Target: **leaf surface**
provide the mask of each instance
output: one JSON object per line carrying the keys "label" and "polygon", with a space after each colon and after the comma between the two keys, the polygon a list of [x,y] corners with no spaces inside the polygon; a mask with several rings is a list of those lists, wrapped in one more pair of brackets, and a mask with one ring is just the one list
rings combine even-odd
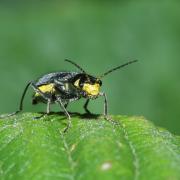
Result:
{"label": "leaf surface", "polygon": [[142,117],[112,116],[113,122],[109,122],[101,117],[92,118],[88,119],[81,115],[72,115],[72,128],[65,133],[62,132],[66,124],[66,120],[63,116],[56,114],[37,120],[33,120],[33,117],[38,115],[31,113],[25,113],[20,115],[14,116],[8,119],[0,119],[0,179],[16,179],[20,180],[29,179],[55,179],[88,180],[97,179],[101,180],[118,179],[136,180],[141,179],[151,180],[156,179],[165,179],[169,180],[180,179],[180,137],[173,135],[166,130],[157,127],[153,124]]}

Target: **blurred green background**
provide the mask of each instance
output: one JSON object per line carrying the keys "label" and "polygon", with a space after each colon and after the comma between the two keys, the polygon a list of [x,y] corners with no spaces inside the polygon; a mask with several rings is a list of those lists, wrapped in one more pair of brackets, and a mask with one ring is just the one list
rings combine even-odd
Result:
{"label": "blurred green background", "polygon": [[[141,115],[153,121],[156,125],[164,127],[177,134],[180,134],[180,59],[180,2],[175,0],[167,1],[154,1],[138,0],[134,1],[130,0],[124,1],[89,1],[85,0],[79,1],[72,1],[67,1],[3,1],[0,2],[0,79],[1,83],[0,104],[0,113],[4,113],[11,112],[17,109],[22,91],[29,80],[35,79],[45,73],[64,70],[72,71],[76,71],[76,68],[64,61],[65,58],[72,59],[80,65],[89,73],[93,75],[98,75],[113,67],[121,64],[133,59],[139,59],[138,63],[129,66],[113,73],[103,79],[103,85],[102,89],[107,93],[109,104],[109,114]],[[25,101],[25,111],[41,111],[45,110],[45,105],[31,106],[31,100],[32,90],[30,90]],[[103,99],[100,98],[90,103],[90,111],[100,114],[103,110]],[[68,109],[72,111],[84,112],[82,107],[84,100],[71,103]],[[53,111],[58,111],[59,107],[53,105]]]}

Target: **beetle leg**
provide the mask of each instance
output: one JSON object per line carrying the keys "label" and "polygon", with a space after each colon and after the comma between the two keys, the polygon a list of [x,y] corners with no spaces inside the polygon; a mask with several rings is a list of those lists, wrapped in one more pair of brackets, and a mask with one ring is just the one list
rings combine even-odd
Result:
{"label": "beetle leg", "polygon": [[19,109],[16,111],[12,113],[8,114],[4,116],[0,116],[0,118],[3,118],[12,116],[22,111],[23,109],[23,104],[24,98],[28,89],[32,82],[31,80],[30,82],[28,82],[25,88],[21,97],[20,104],[19,105]]}
{"label": "beetle leg", "polygon": [[66,109],[69,103],[68,102],[64,104],[64,106]]}
{"label": "beetle leg", "polygon": [[51,99],[48,99],[47,102],[47,107],[45,115],[44,112],[42,115],[32,118],[35,119],[39,119],[47,115],[49,115],[50,111],[50,109]]}
{"label": "beetle leg", "polygon": [[68,119],[68,123],[66,129],[65,127],[64,132],[66,132],[71,126],[71,118],[63,103],[62,104],[62,99],[59,97],[57,97],[57,101],[63,110]]}
{"label": "beetle leg", "polygon": [[51,99],[48,99],[47,104],[47,109],[46,113],[49,114],[50,113],[50,109]]}
{"label": "beetle leg", "polygon": [[48,95],[44,93],[33,83],[31,83],[31,87],[33,88],[35,92],[40,94],[43,98],[47,100],[47,104],[46,113],[38,117],[34,117],[34,119],[38,119],[44,117],[44,116],[49,114],[50,113],[50,109],[51,99],[52,99],[51,95]]}
{"label": "beetle leg", "polygon": [[90,99],[87,99],[83,107],[85,111],[87,114],[91,114],[91,113],[88,109],[88,107],[87,109]]}
{"label": "beetle leg", "polygon": [[100,93],[99,96],[103,96],[104,98],[104,118],[113,124],[117,124],[117,122],[116,122],[109,116],[108,115],[108,108],[107,97],[105,93],[103,92],[104,93]]}
{"label": "beetle leg", "polygon": [[104,93],[99,93],[99,95],[104,97],[104,115],[107,120],[108,107],[107,98],[107,97],[105,93],[103,92]]}

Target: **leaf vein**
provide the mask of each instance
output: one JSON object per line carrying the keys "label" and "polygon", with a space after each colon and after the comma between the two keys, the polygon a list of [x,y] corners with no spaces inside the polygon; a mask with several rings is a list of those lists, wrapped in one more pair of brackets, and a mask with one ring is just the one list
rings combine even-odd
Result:
{"label": "leaf vein", "polygon": [[66,151],[65,152],[67,153],[68,159],[70,165],[70,169],[72,174],[71,176],[71,180],[75,180],[74,170],[75,166],[75,163],[72,157],[70,147],[69,147],[67,142],[64,136],[64,133],[62,132],[60,132],[61,138],[63,142],[64,147]]}
{"label": "leaf vein", "polygon": [[120,127],[121,126],[123,131],[124,137],[124,138],[127,142],[131,151],[131,152],[133,156],[134,173],[134,180],[138,180],[139,178],[140,173],[139,166],[139,160],[137,155],[136,150],[132,142],[133,141],[130,141],[127,130],[126,129],[124,123],[123,125],[121,121]]}

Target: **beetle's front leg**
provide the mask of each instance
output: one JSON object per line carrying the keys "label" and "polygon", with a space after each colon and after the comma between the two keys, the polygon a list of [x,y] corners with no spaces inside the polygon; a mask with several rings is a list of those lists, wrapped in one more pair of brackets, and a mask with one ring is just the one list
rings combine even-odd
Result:
{"label": "beetle's front leg", "polygon": [[113,124],[113,125],[118,124],[118,123],[113,120],[109,115],[108,117],[108,108],[107,97],[105,93],[103,92],[98,94],[100,95],[98,96],[103,96],[104,98],[104,118]]}
{"label": "beetle's front leg", "polygon": [[104,92],[100,92],[99,95],[99,96],[103,96],[104,98],[104,116],[107,120],[108,108],[107,97],[105,93]]}
{"label": "beetle's front leg", "polygon": [[84,107],[85,112],[88,114],[92,114],[88,109],[88,107],[87,109],[90,99],[87,99],[83,107]]}

